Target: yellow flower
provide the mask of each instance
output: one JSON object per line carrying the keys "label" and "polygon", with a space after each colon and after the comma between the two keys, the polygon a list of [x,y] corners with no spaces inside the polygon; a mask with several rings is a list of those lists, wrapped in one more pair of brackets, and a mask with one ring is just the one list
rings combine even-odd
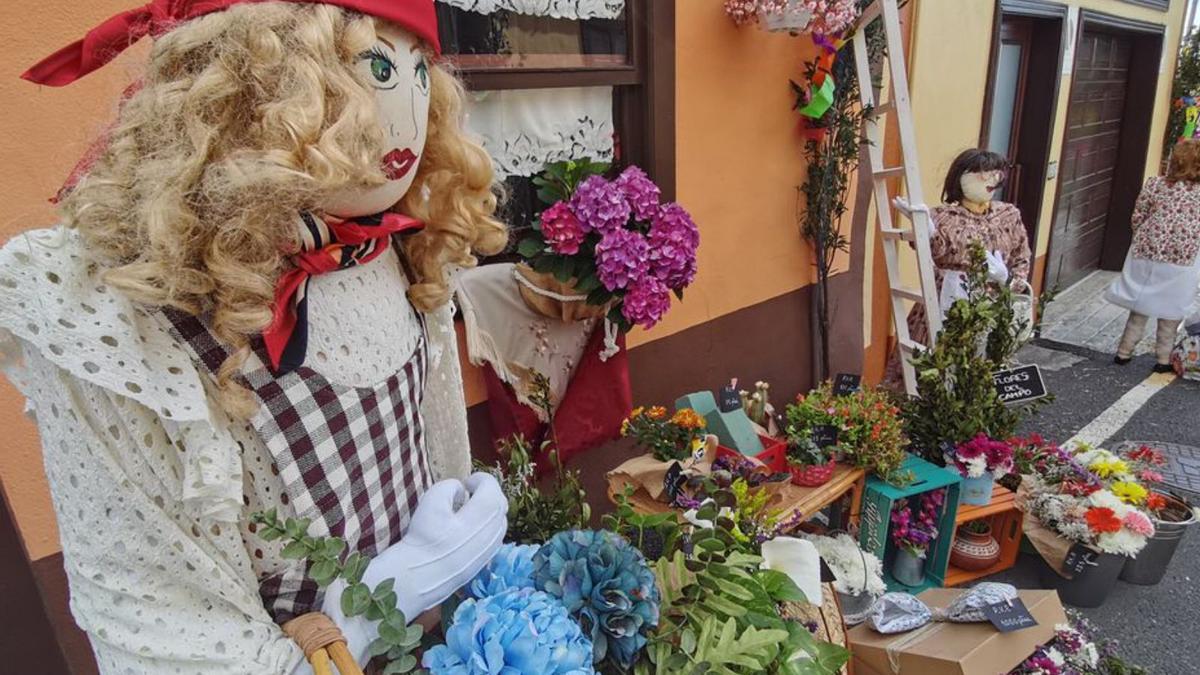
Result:
{"label": "yellow flower", "polygon": [[640,406],[633,409],[630,414],[629,419],[633,419],[642,415],[644,411],[644,407]]}
{"label": "yellow flower", "polygon": [[1143,504],[1149,495],[1147,489],[1137,483],[1125,481],[1113,483],[1110,487],[1110,491],[1123,502],[1130,504],[1137,505]]}
{"label": "yellow flower", "polygon": [[622,423],[620,432],[623,437],[628,435],[629,430],[630,426],[630,419],[626,418]]}
{"label": "yellow flower", "polygon": [[1102,478],[1107,478],[1126,474],[1130,471],[1127,463],[1119,459],[1103,459],[1089,464],[1088,468]]}
{"label": "yellow flower", "polygon": [[706,420],[692,409],[688,408],[682,408],[677,411],[671,419],[672,423],[683,428],[692,430],[706,428]]}

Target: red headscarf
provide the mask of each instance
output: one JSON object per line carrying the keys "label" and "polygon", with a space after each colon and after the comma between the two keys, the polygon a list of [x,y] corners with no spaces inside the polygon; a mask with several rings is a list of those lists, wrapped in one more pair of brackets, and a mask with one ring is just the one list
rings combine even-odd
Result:
{"label": "red headscarf", "polygon": [[[247,4],[264,0],[152,0],[145,5],[114,16],[88,32],[84,38],[61,49],[30,68],[22,77],[33,82],[53,86],[64,86],[105,65],[125,49],[147,35],[156,36],[165,33],[179,23],[239,4]],[[338,6],[391,22],[408,30],[430,45],[435,52],[440,52],[436,12],[433,0],[282,0],[290,2],[320,3]]]}

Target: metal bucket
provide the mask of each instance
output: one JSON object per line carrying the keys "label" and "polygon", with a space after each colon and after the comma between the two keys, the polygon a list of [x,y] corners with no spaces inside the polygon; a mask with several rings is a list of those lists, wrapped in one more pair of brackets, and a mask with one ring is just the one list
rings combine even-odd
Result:
{"label": "metal bucket", "polygon": [[865,591],[857,595],[853,595],[846,593],[838,592],[839,601],[841,606],[844,621],[849,625],[855,625],[866,620],[875,602],[876,598]]}
{"label": "metal bucket", "polygon": [[1102,606],[1114,587],[1127,559],[1125,556],[1102,552],[1096,560],[1098,564],[1090,569],[1086,575],[1070,579],[1064,578],[1043,561],[1040,570],[1041,581],[1044,586],[1056,589],[1062,602],[1076,607],[1093,608]]}
{"label": "metal bucket", "polygon": [[922,585],[925,580],[924,568],[926,560],[903,549],[898,549],[893,560],[892,569],[892,575],[895,580],[907,586],[914,587]]}
{"label": "metal bucket", "polygon": [[994,479],[990,472],[985,472],[982,476],[974,478],[968,477],[963,478],[960,487],[960,504],[968,505],[985,506],[990,504],[993,495]]}
{"label": "metal bucket", "polygon": [[[1154,585],[1159,583],[1164,576],[1178,546],[1189,528],[1196,523],[1195,515],[1190,512],[1188,518],[1181,522],[1170,522],[1154,519],[1155,534],[1135,558],[1127,560],[1120,575],[1120,579],[1129,583],[1139,585]],[[1188,506],[1180,502],[1182,509]]]}

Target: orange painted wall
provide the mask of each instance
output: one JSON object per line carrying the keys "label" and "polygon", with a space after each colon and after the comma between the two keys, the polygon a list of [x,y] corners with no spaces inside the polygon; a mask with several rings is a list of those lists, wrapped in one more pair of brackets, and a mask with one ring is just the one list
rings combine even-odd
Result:
{"label": "orange painted wall", "polygon": [[[635,331],[629,338],[634,347],[800,288],[812,281],[811,259],[796,226],[796,187],[804,176],[788,79],[796,76],[813,51],[810,40],[734,27],[723,13],[722,0],[682,0],[677,3],[676,59],[677,199],[693,212],[703,234],[698,280],[663,322],[651,332]],[[134,76],[147,47],[143,43],[125,53],[114,64],[65,89],[40,88],[18,79],[20,72],[44,54],[79,37],[85,30],[134,3],[130,0],[8,0],[0,6],[0,38],[6,46],[0,56],[0,128],[0,146],[7,161],[0,165],[0,198],[10,208],[0,223],[0,242],[22,230],[52,224],[56,215],[45,199],[55,191],[92,138],[111,120],[119,92]],[[23,414],[23,399],[0,377],[0,428],[5,429],[5,443],[0,449],[0,476],[31,559],[39,559],[60,550],[35,428]],[[466,370],[469,403],[484,400],[477,370]]]}

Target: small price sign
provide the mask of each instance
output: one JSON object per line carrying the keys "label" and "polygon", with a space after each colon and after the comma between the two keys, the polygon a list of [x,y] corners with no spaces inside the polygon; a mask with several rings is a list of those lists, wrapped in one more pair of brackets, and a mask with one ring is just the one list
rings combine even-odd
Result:
{"label": "small price sign", "polygon": [[860,389],[862,379],[861,375],[848,373],[840,373],[835,376],[832,392],[834,396],[844,396],[852,394],[856,392]]}
{"label": "small price sign", "polygon": [[1071,547],[1063,563],[1062,572],[1071,575],[1072,579],[1077,579],[1087,574],[1091,568],[1099,565],[1099,553],[1083,544],[1077,544]]}
{"label": "small price sign", "polygon": [[664,477],[664,490],[670,502],[674,502],[682,489],[686,481],[682,466],[678,461],[671,463]]}
{"label": "small price sign", "polygon": [[831,425],[815,425],[810,432],[810,440],[819,448],[825,448],[837,445],[839,438],[839,427]]}
{"label": "small price sign", "polygon": [[1020,598],[1015,598],[1010,601],[1004,601],[983,607],[983,612],[986,617],[999,632],[1006,633],[1037,626],[1037,622],[1031,615]]}

